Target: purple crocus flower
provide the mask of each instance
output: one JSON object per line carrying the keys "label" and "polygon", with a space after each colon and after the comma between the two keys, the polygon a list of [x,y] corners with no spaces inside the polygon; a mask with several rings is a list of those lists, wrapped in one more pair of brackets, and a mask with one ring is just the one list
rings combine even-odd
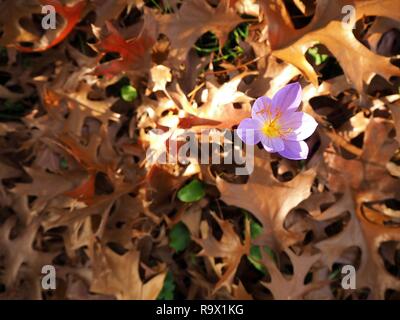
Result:
{"label": "purple crocus flower", "polygon": [[251,118],[247,118],[241,121],[237,131],[240,138],[244,143],[252,145],[261,142],[266,151],[271,152],[277,152],[283,157],[294,160],[306,159],[309,151],[307,144],[303,140],[311,136],[317,127],[317,123],[313,117],[303,112],[298,112],[297,110],[301,102],[302,89],[299,83],[293,83],[286,86],[277,92],[272,100],[264,96],[257,99],[253,105]]}

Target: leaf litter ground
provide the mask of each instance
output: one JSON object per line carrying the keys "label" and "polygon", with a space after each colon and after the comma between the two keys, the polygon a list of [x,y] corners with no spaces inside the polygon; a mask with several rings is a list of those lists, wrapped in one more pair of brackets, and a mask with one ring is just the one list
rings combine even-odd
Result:
{"label": "leaf litter ground", "polygon": [[[0,299],[53,299],[398,299],[400,295],[400,148],[400,71],[399,67],[400,3],[395,0],[359,0],[351,2],[355,9],[354,29],[342,25],[342,8],[348,1],[218,0],[93,0],[89,1],[18,0],[0,2]],[[166,142],[149,132],[154,128],[190,129],[198,133],[201,128],[234,129],[245,118],[249,118],[252,103],[260,96],[272,97],[280,88],[297,81],[303,88],[302,110],[315,118],[320,126],[306,141],[310,150],[308,160],[291,161],[256,147],[254,172],[248,176],[235,175],[235,164],[200,164],[194,160],[186,165],[157,165],[146,161],[146,149]],[[56,30],[42,30],[40,5],[53,5],[58,13]],[[57,273],[57,290],[42,290],[41,283],[43,265],[54,265]],[[348,264],[356,267],[357,289],[343,290],[341,267]]]}

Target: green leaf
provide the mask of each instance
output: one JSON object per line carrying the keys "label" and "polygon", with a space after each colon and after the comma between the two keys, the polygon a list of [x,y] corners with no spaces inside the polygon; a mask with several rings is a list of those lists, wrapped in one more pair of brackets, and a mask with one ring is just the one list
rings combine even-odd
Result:
{"label": "green leaf", "polygon": [[205,196],[205,192],[204,185],[199,180],[195,179],[188,184],[183,187],[178,191],[177,196],[180,201],[189,203],[192,202],[198,201],[204,197]]}
{"label": "green leaf", "polygon": [[166,277],[165,278],[162,290],[160,292],[157,298],[157,300],[173,300],[174,296],[175,286],[174,280],[171,272],[168,272]]}
{"label": "green leaf", "polygon": [[327,60],[328,59],[328,55],[326,54],[320,54],[319,51],[318,47],[308,48],[308,52],[314,59],[315,63],[317,66],[321,64]]}
{"label": "green leaf", "polygon": [[130,85],[126,85],[121,88],[121,96],[124,101],[131,102],[137,98],[138,94],[136,88]]}
{"label": "green leaf", "polygon": [[250,231],[251,239],[255,239],[256,238],[263,233],[263,229],[262,225],[252,219],[250,219]]}
{"label": "green leaf", "polygon": [[329,276],[329,280],[333,280],[338,279],[341,272],[341,271],[339,268],[333,271],[332,272]]}
{"label": "green leaf", "polygon": [[276,262],[277,260],[275,254],[273,250],[267,246],[265,246],[263,248],[265,253],[266,252],[270,257],[272,259]]}
{"label": "green leaf", "polygon": [[249,23],[244,23],[240,25],[237,28],[237,30],[241,36],[244,41],[248,36],[249,32]]}
{"label": "green leaf", "polygon": [[265,267],[261,262],[262,257],[261,252],[261,250],[259,246],[252,245],[250,249],[250,253],[247,258],[248,258],[249,262],[258,270],[264,274],[268,273]]}
{"label": "green leaf", "polygon": [[[252,245],[250,248],[250,253],[247,257],[250,263],[258,270],[264,274],[267,274],[268,272],[264,265],[261,263],[262,255],[260,246]],[[263,226],[252,218],[248,212],[245,212],[246,218],[250,220],[250,233],[251,239],[254,239],[261,235],[263,231]],[[264,246],[263,249],[272,259],[276,261],[275,253],[268,246]]]}
{"label": "green leaf", "polygon": [[184,223],[180,222],[179,222],[170,230],[169,235],[169,246],[174,249],[175,249],[177,253],[186,249],[189,244],[191,240],[190,233],[188,229]]}
{"label": "green leaf", "polygon": [[[258,270],[264,274],[268,274],[268,272],[264,265],[263,265],[261,261],[262,257],[261,248],[260,246],[252,245],[250,248],[250,253],[247,257],[250,263]],[[275,253],[268,246],[264,246],[263,249],[272,259],[276,261]]]}

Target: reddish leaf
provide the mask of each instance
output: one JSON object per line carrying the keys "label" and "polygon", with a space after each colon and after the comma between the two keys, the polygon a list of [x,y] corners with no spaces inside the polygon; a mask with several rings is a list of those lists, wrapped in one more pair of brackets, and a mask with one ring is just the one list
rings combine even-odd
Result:
{"label": "reddish leaf", "polygon": [[116,75],[133,68],[141,66],[143,60],[146,54],[155,42],[155,40],[145,27],[138,37],[129,40],[125,40],[120,33],[110,22],[106,22],[106,24],[109,34],[98,42],[95,47],[98,50],[103,53],[112,52],[116,52],[120,54],[120,58],[100,65],[96,68],[95,73],[97,75],[104,75],[110,78]]}
{"label": "reddish leaf", "polygon": [[192,128],[194,126],[208,126],[206,125],[212,126],[216,126],[222,123],[220,122],[222,121],[218,121],[210,119],[202,118],[190,115],[189,116],[184,118],[180,118],[179,121],[178,127],[184,129]]}
{"label": "reddish leaf", "polygon": [[78,187],[74,189],[64,193],[65,195],[79,200],[84,202],[88,205],[92,203],[95,193],[95,174],[91,174],[87,180],[79,186]]}
{"label": "reddish leaf", "polygon": [[45,51],[49,49],[62,42],[70,33],[81,18],[82,12],[86,5],[85,1],[78,2],[72,6],[65,6],[58,0],[40,0],[42,5],[52,5],[57,13],[66,21],[65,27],[59,33],[48,45],[34,48],[27,47],[23,47],[18,45],[16,46],[17,50],[24,52],[40,52]]}

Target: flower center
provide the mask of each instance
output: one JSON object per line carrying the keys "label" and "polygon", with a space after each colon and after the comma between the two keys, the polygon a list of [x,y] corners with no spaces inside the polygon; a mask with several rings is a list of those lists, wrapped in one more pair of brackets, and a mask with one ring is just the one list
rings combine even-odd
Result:
{"label": "flower center", "polygon": [[266,122],[262,128],[262,130],[263,134],[267,136],[267,137],[274,138],[281,136],[281,128],[280,124],[277,123],[276,119],[273,120],[269,122]]}

